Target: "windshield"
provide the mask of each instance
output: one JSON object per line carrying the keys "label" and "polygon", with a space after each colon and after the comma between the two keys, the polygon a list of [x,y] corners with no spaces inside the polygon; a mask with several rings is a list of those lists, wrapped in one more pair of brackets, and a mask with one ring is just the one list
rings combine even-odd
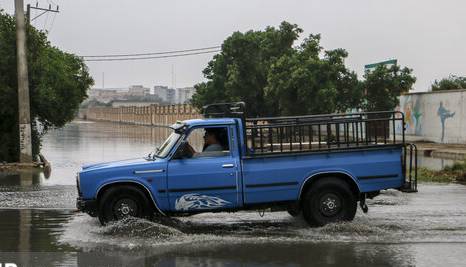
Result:
{"label": "windshield", "polygon": [[181,135],[175,132],[173,132],[164,142],[157,151],[155,156],[161,158],[165,158],[168,154],[175,143],[177,142]]}

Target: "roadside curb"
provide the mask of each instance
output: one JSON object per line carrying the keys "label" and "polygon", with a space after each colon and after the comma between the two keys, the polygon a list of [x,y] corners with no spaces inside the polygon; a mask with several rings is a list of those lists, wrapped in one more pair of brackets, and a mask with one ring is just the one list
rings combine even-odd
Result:
{"label": "roadside curb", "polygon": [[51,171],[51,165],[49,161],[41,154],[39,154],[38,157],[38,161],[33,162],[29,163],[21,163],[17,162],[7,163],[6,162],[0,163],[0,172],[5,171],[17,171],[26,170],[41,169],[44,171],[44,175],[49,178]]}
{"label": "roadside curb", "polygon": [[428,143],[421,142],[419,143],[415,143],[417,147],[419,152],[420,152],[425,156],[437,158],[449,159],[456,160],[466,160],[466,147],[462,148],[461,147],[455,148],[450,148],[449,149],[447,145]]}

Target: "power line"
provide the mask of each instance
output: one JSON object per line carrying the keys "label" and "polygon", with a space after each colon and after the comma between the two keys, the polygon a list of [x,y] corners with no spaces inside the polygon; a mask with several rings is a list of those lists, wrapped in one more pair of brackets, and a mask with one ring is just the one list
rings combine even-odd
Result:
{"label": "power line", "polygon": [[219,46],[211,46],[213,47],[208,47],[192,49],[178,50],[171,51],[157,52],[144,53],[124,54],[117,54],[97,55],[90,55],[82,56],[80,57],[87,58],[92,58],[113,57],[126,57],[147,56],[156,55],[171,54],[180,53],[198,51],[216,49],[222,48]]}
{"label": "power line", "polygon": [[56,13],[54,13],[52,20],[51,26],[50,27],[48,31],[50,33],[54,25],[54,22],[56,17]]}
{"label": "power line", "polygon": [[198,52],[188,53],[175,54],[171,55],[154,56],[150,57],[135,57],[115,58],[107,58],[89,59],[83,59],[88,62],[95,61],[93,62],[101,61],[99,62],[106,61],[120,61],[141,60],[153,59],[168,58],[181,57],[185,56],[196,55],[212,53],[216,53],[222,51],[219,49],[215,50],[203,51]]}
{"label": "power line", "polygon": [[44,22],[44,24],[43,28],[45,31],[49,17],[49,12],[45,12],[47,13],[46,18]]}

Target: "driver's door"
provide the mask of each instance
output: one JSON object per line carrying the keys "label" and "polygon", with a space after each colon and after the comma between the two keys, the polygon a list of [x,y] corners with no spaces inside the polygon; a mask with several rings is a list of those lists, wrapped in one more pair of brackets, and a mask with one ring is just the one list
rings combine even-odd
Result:
{"label": "driver's door", "polygon": [[[178,212],[195,212],[207,210],[223,210],[238,207],[239,199],[238,167],[229,144],[219,153],[212,153],[202,154],[203,142],[202,137],[205,127],[192,129],[185,140],[200,154],[178,159],[171,159],[168,164],[168,191],[170,206],[170,210]],[[221,126],[227,134],[226,142],[229,142],[230,131],[228,126]]]}

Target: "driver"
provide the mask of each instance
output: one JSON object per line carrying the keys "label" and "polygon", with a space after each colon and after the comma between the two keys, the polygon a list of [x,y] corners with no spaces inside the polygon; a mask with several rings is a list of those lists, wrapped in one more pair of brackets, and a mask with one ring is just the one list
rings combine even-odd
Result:
{"label": "driver", "polygon": [[204,144],[202,153],[200,153],[196,152],[192,146],[188,144],[187,147],[189,155],[190,154],[193,156],[218,156],[222,154],[223,154],[224,146],[221,141],[225,138],[222,138],[223,134],[221,133],[223,133],[221,128],[207,128],[205,129],[204,140]]}
{"label": "driver", "polygon": [[224,149],[223,148],[220,142],[220,130],[216,128],[207,128],[206,130],[205,128],[204,143],[203,152],[210,152],[221,151]]}

